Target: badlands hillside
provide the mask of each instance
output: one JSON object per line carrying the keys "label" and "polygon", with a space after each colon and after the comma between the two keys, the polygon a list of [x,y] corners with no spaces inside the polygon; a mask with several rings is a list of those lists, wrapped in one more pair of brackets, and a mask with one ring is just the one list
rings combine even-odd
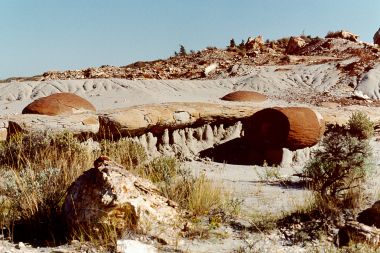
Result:
{"label": "badlands hillside", "polygon": [[[211,47],[195,52],[183,48],[168,59],[134,63],[126,66],[101,66],[81,70],[51,71],[31,77],[15,77],[0,81],[0,139],[2,143],[0,183],[2,238],[0,242],[0,252],[185,252],[346,252],[376,252],[380,245],[380,229],[376,202],[379,198],[379,137],[377,131],[380,126],[380,33],[375,33],[374,44],[361,42],[356,34],[340,31],[328,33],[325,38],[302,36],[266,41],[260,36],[238,43],[232,40],[222,49]],[[348,163],[350,168],[362,168],[350,160],[352,156],[368,165],[362,158],[372,152],[371,163],[373,170],[370,176],[357,176],[349,186],[349,191],[360,188],[360,205],[349,204],[332,208],[319,202],[305,169],[313,158],[327,146],[324,142],[335,131],[341,131],[340,148],[353,145],[354,150],[339,158],[340,153],[330,155]],[[352,136],[353,114],[361,120],[363,114],[373,122],[371,136]],[[37,137],[25,141],[25,136],[41,136],[52,139],[44,141]],[[366,178],[365,184],[354,186],[356,178]],[[66,162],[53,163],[47,154]],[[50,137],[52,133],[62,137],[59,141]],[[350,243],[353,247],[340,249]],[[370,211],[361,212],[374,205]],[[108,230],[98,224],[113,228]],[[50,148],[41,148],[42,143]]]}

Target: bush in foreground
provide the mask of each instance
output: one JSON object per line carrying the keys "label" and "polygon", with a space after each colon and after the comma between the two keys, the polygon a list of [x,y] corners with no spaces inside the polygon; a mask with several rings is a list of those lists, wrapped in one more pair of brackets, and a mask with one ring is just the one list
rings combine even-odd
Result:
{"label": "bush in foreground", "polygon": [[305,176],[310,180],[310,184],[313,190],[321,197],[322,201],[328,204],[332,204],[337,207],[353,208],[358,207],[357,201],[361,198],[363,191],[364,183],[367,178],[372,167],[371,159],[372,153],[369,143],[369,139],[373,134],[373,124],[365,114],[361,113],[354,113],[350,118],[348,124],[344,126],[334,126],[330,127],[321,144],[321,148],[314,153],[314,157],[304,169]]}

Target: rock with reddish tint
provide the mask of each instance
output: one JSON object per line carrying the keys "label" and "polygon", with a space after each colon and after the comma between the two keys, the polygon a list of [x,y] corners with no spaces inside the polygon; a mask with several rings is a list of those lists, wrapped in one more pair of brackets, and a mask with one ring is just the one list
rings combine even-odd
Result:
{"label": "rock with reddish tint", "polygon": [[295,150],[313,146],[319,142],[324,132],[324,124],[322,116],[318,113],[308,108],[302,107],[294,107],[278,108],[268,108],[257,112],[245,122],[244,129],[245,137],[248,142],[265,150],[275,148],[287,148],[291,150]]}
{"label": "rock with reddish tint", "polygon": [[22,112],[24,114],[37,114],[54,116],[57,115],[69,115],[81,113],[86,112],[95,112],[96,110],[94,106],[90,102],[83,98],[73,93],[58,93],[47,96],[40,98],[34,101],[25,107]]}
{"label": "rock with reddish tint", "polygon": [[267,99],[266,96],[257,92],[249,91],[234,91],[236,92],[232,92],[222,97],[221,100],[232,101],[244,101],[261,102],[265,101]]}
{"label": "rock with reddish tint", "polygon": [[245,48],[248,50],[259,50],[263,47],[264,43],[262,36],[261,35],[254,38],[249,37],[247,40],[247,42],[245,44]]}
{"label": "rock with reddish tint", "polygon": [[286,50],[287,55],[288,54],[294,54],[299,50],[305,46],[306,44],[305,40],[300,37],[291,37],[288,42]]}
{"label": "rock with reddish tint", "polygon": [[142,233],[156,239],[163,244],[176,245],[180,236],[179,234],[184,225],[177,210],[177,205],[172,201],[162,196],[158,189],[149,181],[135,175],[116,163],[108,159],[102,159],[101,163],[97,163],[97,168],[93,168],[83,173],[69,188],[63,207],[63,214],[70,233],[74,233],[80,229],[85,229],[89,234],[103,232],[103,229],[115,229],[119,235],[134,231],[138,233]]}

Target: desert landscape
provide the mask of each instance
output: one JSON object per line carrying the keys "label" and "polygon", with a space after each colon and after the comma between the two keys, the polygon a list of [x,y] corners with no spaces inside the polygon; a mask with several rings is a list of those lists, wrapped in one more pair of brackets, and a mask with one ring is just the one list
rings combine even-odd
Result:
{"label": "desert landscape", "polygon": [[232,38],[225,48],[209,47],[199,51],[186,52],[184,48],[168,59],[140,62],[118,67],[109,65],[78,70],[50,71],[31,77],[13,77],[0,81],[0,133],[1,147],[0,194],[1,252],[274,252],[378,252],[380,244],[380,229],[378,201],[380,197],[379,179],[380,65],[380,30],[374,32],[373,43],[362,42],[355,33],[343,31],[328,32],[324,38],[302,35],[266,41],[262,36],[250,37],[238,45]]}

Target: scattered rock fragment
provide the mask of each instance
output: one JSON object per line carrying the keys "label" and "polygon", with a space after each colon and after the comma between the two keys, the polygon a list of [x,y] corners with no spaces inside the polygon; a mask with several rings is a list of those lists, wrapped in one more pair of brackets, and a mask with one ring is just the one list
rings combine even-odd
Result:
{"label": "scattered rock fragment", "polygon": [[292,54],[295,53],[306,45],[306,44],[305,40],[300,37],[291,37],[288,42],[286,49],[286,53],[288,54]]}
{"label": "scattered rock fragment", "polygon": [[327,38],[339,38],[349,40],[355,42],[358,40],[359,36],[355,34],[348,31],[346,31],[340,30],[342,31],[330,32],[324,37]]}

